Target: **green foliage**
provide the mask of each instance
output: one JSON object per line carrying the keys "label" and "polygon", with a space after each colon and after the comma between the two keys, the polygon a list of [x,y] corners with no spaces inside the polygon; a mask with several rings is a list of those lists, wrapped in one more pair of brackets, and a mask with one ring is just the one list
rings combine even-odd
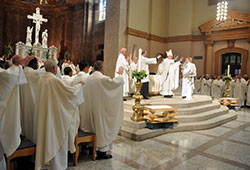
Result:
{"label": "green foliage", "polygon": [[65,53],[65,57],[63,57],[67,60],[71,60],[72,56],[68,51]]}
{"label": "green foliage", "polygon": [[136,78],[137,80],[141,80],[146,77],[147,77],[146,71],[144,70],[139,71],[135,70],[132,72],[132,78]]}
{"label": "green foliage", "polygon": [[47,60],[48,59],[50,58],[49,48],[45,55]]}
{"label": "green foliage", "polygon": [[27,55],[30,56],[35,56],[35,51],[34,53],[33,48],[31,48],[27,51]]}
{"label": "green foliage", "polygon": [[225,81],[230,80],[228,81],[232,81],[233,80],[231,76],[224,76],[222,80]]}
{"label": "green foliage", "polygon": [[5,59],[9,59],[9,57],[13,56],[14,52],[14,51],[11,45],[11,42],[9,42],[7,46],[4,46],[4,53]]}

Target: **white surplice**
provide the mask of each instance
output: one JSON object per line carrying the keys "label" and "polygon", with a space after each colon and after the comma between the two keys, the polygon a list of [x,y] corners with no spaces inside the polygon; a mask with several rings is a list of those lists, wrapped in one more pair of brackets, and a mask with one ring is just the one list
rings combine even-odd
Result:
{"label": "white surplice", "polygon": [[0,92],[0,143],[2,144],[3,150],[7,157],[11,155],[18,147],[20,145],[21,123],[20,117],[21,113],[20,104],[20,98],[19,85],[21,85],[27,83],[22,67],[13,65],[13,66],[8,69],[7,71],[1,69],[0,72],[0,86],[2,90]]}
{"label": "white surplice", "polygon": [[123,94],[124,98],[126,96],[128,96],[129,88],[129,77],[130,67],[127,61],[126,62],[126,57],[122,54],[120,53],[116,62],[115,75],[115,77],[121,76],[117,73],[119,72],[119,68],[122,67],[124,68],[123,74],[122,75],[124,83],[123,88]]}
{"label": "white surplice", "polygon": [[212,81],[213,80],[209,79],[208,80],[204,78],[202,79],[201,90],[201,94],[204,95],[210,96],[211,95],[211,91]]}
{"label": "white surplice", "polygon": [[157,64],[157,59],[155,58],[149,58],[142,56],[141,57],[141,70],[145,70],[147,75],[148,76],[144,78],[140,81],[143,83],[149,82],[149,64]]}
{"label": "white surplice", "polygon": [[24,69],[24,73],[26,78],[28,82],[27,84],[20,86],[21,106],[21,118],[22,130],[22,134],[27,138],[32,140],[33,141],[34,140],[33,133],[33,126],[34,121],[33,120],[35,112],[34,108],[35,106],[35,102],[37,97],[37,93],[38,81],[41,76],[45,73],[43,70],[39,69],[40,70],[35,70],[30,67],[25,67]]}
{"label": "white surplice", "polygon": [[181,63],[178,61],[179,62],[174,62],[174,60],[171,60],[167,58],[165,59],[164,59],[162,63],[159,65],[158,69],[158,73],[162,76],[161,95],[173,95],[173,90],[177,89],[179,85],[179,67]]}
{"label": "white surplice", "polygon": [[184,96],[186,97],[185,100],[192,100],[193,89],[195,88],[194,85],[194,77],[195,77],[197,73],[196,72],[196,68],[195,64],[188,62],[185,66],[183,72],[182,89],[182,94],[183,98]]}
{"label": "white surplice", "polygon": [[60,157],[67,159],[68,149],[72,154],[75,150],[74,143],[74,139],[78,131],[79,123],[79,114],[78,105],[83,102],[83,96],[82,87],[80,84],[72,87],[69,86],[60,79],[50,72],[46,72],[39,80],[38,84],[38,97],[36,101],[35,111],[37,114],[35,119],[37,126],[34,130],[37,136],[37,140],[35,168],[36,170],[40,170],[43,166],[48,165],[50,169],[57,170],[64,170],[68,167],[64,160],[62,164],[56,161],[60,160]]}
{"label": "white surplice", "polygon": [[98,149],[106,147],[111,145],[113,140],[114,140],[118,133],[123,119],[123,101],[122,97],[123,87],[123,81],[122,76],[118,76],[112,80],[110,77],[103,75],[100,71],[96,71],[91,75],[89,76],[84,87],[84,98],[86,99],[84,103],[84,109],[81,113],[81,122],[80,126],[82,130],[88,132],[92,132],[96,134],[97,146]]}
{"label": "white surplice", "polygon": [[212,93],[212,97],[217,98],[223,97],[224,87],[225,89],[225,83],[221,80],[217,80],[217,79],[213,81],[212,84],[212,89],[211,87]]}
{"label": "white surplice", "polygon": [[238,98],[240,99],[239,102],[238,106],[242,106],[244,105],[245,95],[245,90],[247,83],[244,79],[240,78],[242,79],[238,79],[235,81],[234,90],[233,92],[234,98]]}

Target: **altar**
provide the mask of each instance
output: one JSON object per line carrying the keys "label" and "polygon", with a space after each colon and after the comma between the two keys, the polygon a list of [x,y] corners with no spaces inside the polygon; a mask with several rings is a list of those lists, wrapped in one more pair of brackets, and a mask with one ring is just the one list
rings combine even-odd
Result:
{"label": "altar", "polygon": [[28,19],[32,19],[35,24],[35,41],[33,45],[32,44],[32,37],[33,27],[28,26],[27,28],[26,43],[24,43],[20,41],[16,43],[16,46],[15,53],[24,57],[30,56],[34,56],[38,58],[39,60],[44,61],[47,59],[51,58],[55,60],[57,60],[57,53],[58,49],[54,46],[52,46],[48,48],[47,42],[48,40],[48,31],[46,28],[42,33],[42,45],[39,41],[40,32],[41,26],[43,22],[47,22],[49,21],[40,14],[40,9],[38,6],[36,9],[36,13],[33,13],[32,17],[31,15],[28,15],[27,17]]}

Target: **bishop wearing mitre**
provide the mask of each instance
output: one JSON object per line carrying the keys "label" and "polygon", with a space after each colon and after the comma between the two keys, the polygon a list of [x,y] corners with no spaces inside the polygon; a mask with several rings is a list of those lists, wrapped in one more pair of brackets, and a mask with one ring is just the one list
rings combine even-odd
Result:
{"label": "bishop wearing mitre", "polygon": [[171,49],[168,51],[166,51],[167,55],[167,56],[159,66],[158,68],[158,72],[161,76],[161,82],[162,82],[161,86],[161,90],[160,94],[167,98],[172,98],[173,96],[173,90],[177,89],[179,85],[179,67],[183,58],[180,59],[180,61],[174,62],[176,61],[178,57],[177,56],[174,60],[173,58],[173,54]]}
{"label": "bishop wearing mitre", "polygon": [[108,151],[112,149],[112,142],[118,134],[123,118],[123,79],[122,75],[123,71],[123,67],[120,67],[117,73],[120,75],[112,79],[109,77],[104,75],[104,69],[102,61],[96,61],[94,65],[94,73],[91,74],[86,81],[86,83],[84,86],[84,97],[85,101],[83,104],[83,110],[81,113],[81,119],[80,128],[84,131],[88,132],[92,132],[96,134],[97,148],[97,160],[102,159],[107,159],[112,158],[112,155],[107,154],[107,150]]}
{"label": "bishop wearing mitre", "polygon": [[56,61],[49,59],[44,64],[46,72],[39,80],[38,85],[38,92],[35,109],[37,116],[34,120],[36,121],[37,125],[36,131],[37,135],[37,139],[36,144],[37,144],[36,151],[35,170],[39,170],[44,167],[53,170],[63,170],[67,169],[68,161],[68,150],[72,153],[75,152],[74,140],[76,135],[78,131],[79,123],[79,114],[78,105],[83,103],[82,89],[82,85],[80,84],[73,86],[69,86],[56,76],[57,72],[57,65]]}

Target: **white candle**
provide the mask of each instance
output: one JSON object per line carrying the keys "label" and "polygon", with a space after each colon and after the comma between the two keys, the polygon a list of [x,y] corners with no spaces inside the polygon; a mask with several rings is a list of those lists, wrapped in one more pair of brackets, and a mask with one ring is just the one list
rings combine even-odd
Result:
{"label": "white candle", "polygon": [[230,74],[230,65],[228,65],[227,76],[231,75]]}
{"label": "white candle", "polygon": [[140,47],[139,52],[139,54],[138,57],[139,55],[138,60],[138,71],[141,71],[141,57],[142,49]]}

